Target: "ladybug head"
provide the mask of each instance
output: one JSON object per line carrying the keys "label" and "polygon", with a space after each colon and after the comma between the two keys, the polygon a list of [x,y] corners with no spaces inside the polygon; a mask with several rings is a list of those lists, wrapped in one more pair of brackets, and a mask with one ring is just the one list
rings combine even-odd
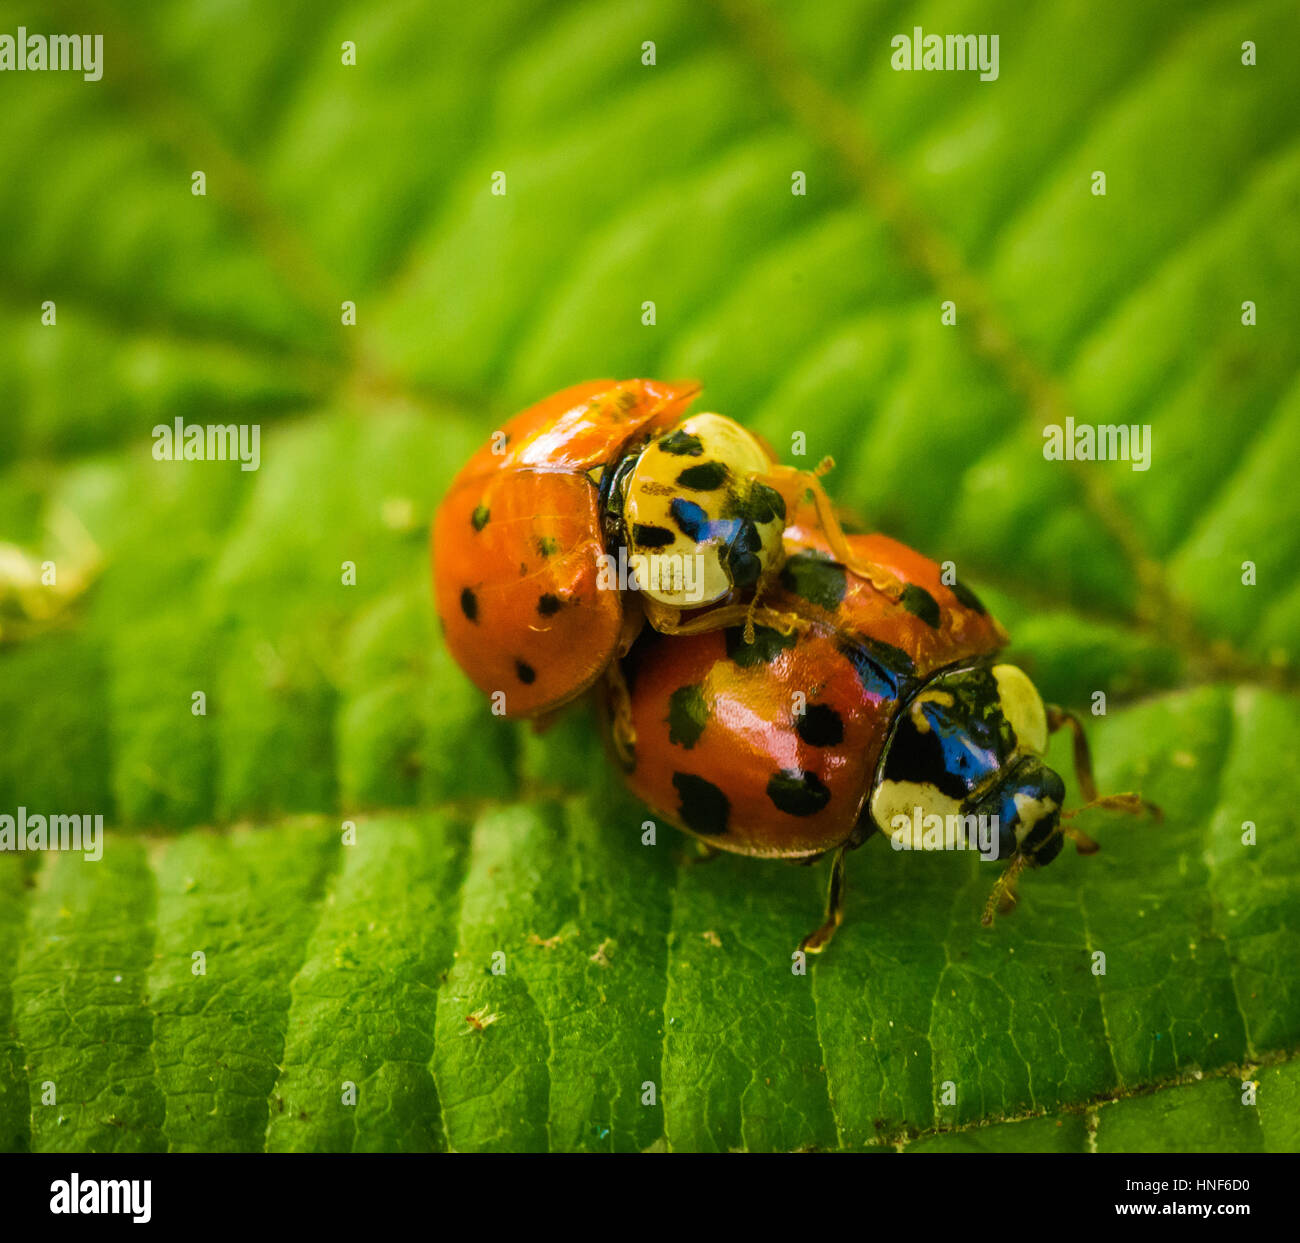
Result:
{"label": "ladybug head", "polygon": [[1014,765],[977,804],[977,814],[998,818],[998,857],[1005,859],[1021,858],[1025,866],[1043,866],[1055,859],[1065,842],[1060,830],[1060,818],[1065,795],[1064,783],[1058,774],[1035,757],[1027,756]]}
{"label": "ladybug head", "polygon": [[734,590],[752,588],[763,574],[778,567],[784,556],[782,537],[787,507],[781,494],[762,480],[773,461],[759,441],[735,422],[715,413],[696,414],[649,442],[638,455],[614,471],[605,501],[607,533],[626,546],[630,567],[636,570],[638,587],[660,603],[683,610],[706,607],[726,598]]}

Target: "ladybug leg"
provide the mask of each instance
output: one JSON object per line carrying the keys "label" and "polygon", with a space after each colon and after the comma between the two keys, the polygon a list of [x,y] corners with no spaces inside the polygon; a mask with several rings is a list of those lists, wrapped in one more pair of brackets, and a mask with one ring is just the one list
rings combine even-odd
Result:
{"label": "ladybug leg", "polygon": [[635,768],[636,731],[632,719],[631,696],[619,661],[614,660],[605,672],[605,708],[608,715],[608,735],[617,760],[624,770],[630,772]]}
{"label": "ladybug leg", "polygon": [[1047,721],[1049,732],[1056,733],[1063,727],[1068,727],[1072,734],[1074,765],[1079,786],[1085,802],[1095,801],[1098,797],[1088,741],[1082,724],[1076,715],[1055,705],[1047,705]]}
{"label": "ladybug leg", "polygon": [[755,640],[755,619],[758,614],[760,601],[771,578],[768,574],[763,574],[756,583],[746,611],[746,618],[744,630],[744,639],[747,644],[753,644]]}
{"label": "ladybug leg", "polygon": [[721,605],[689,620],[682,621],[682,611],[647,598],[642,602],[648,619],[653,628],[663,634],[677,636],[704,633],[725,628],[748,625],[751,621],[787,635],[806,623],[795,614],[744,604]]}
{"label": "ladybug leg", "polygon": [[832,865],[828,889],[826,916],[821,926],[802,940],[799,948],[807,953],[820,953],[827,946],[842,922],[843,912],[845,857],[850,845],[846,842],[835,853]]}
{"label": "ladybug leg", "polygon": [[747,607],[744,631],[744,639],[747,644],[753,644],[755,640],[755,616],[766,585],[766,575],[759,578]]}
{"label": "ladybug leg", "polygon": [[617,648],[617,655],[619,659],[626,656],[642,629],[646,619],[639,597],[630,592],[625,594],[622,623]]}
{"label": "ladybug leg", "polygon": [[[1163,820],[1163,813],[1159,807],[1130,792],[1100,797],[1096,784],[1088,741],[1082,723],[1075,714],[1056,705],[1047,705],[1047,719],[1049,731],[1053,733],[1067,726],[1072,735],[1074,765],[1079,786],[1084,799],[1083,805],[1062,813],[1062,821],[1071,819],[1083,810],[1098,808],[1121,811],[1137,815],[1148,811],[1159,822]],[[1075,826],[1062,824],[1061,832],[1075,842],[1077,851],[1082,854],[1095,853],[1099,848],[1098,844]]]}
{"label": "ladybug leg", "polygon": [[[1163,822],[1163,811],[1159,806],[1131,792],[1126,792],[1100,797],[1078,807],[1062,813],[1062,818],[1071,818],[1086,810],[1097,809],[1114,810],[1136,815],[1148,813],[1158,822]],[[1077,830],[1068,830],[1066,836],[1084,836]]]}
{"label": "ladybug leg", "polygon": [[783,567],[780,563],[767,571],[758,579],[746,609],[744,636],[746,644],[755,643],[755,624],[761,624],[770,629],[776,629],[786,636],[806,626],[798,614],[760,608],[760,602],[765,592],[779,576]]}
{"label": "ladybug leg", "polygon": [[814,470],[800,470],[782,465],[774,465],[765,481],[780,491],[786,503],[787,513],[794,513],[805,491],[812,499],[822,532],[835,557],[850,571],[869,582],[878,590],[893,600],[899,600],[905,586],[891,571],[874,563],[863,560],[853,552],[830,499],[819,478],[833,467],[833,459],[825,457]]}
{"label": "ladybug leg", "polygon": [[724,852],[706,842],[696,839],[691,839],[690,843],[696,848],[693,852],[687,851],[679,855],[680,862],[685,866],[694,866],[710,862],[720,857]]}

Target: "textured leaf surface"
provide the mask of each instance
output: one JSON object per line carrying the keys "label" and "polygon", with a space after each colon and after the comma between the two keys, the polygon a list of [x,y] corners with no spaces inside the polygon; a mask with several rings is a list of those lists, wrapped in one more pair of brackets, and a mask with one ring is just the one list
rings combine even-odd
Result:
{"label": "textured leaf surface", "polygon": [[[105,30],[106,75],[0,74],[0,381],[0,808],[104,814],[104,858],[0,855],[0,1150],[505,1149],[1289,1150],[1299,1148],[1300,768],[1296,765],[1300,528],[1300,308],[1300,155],[1290,62],[1300,18],[1291,3],[992,5],[498,0],[476,6],[177,3],[33,13],[3,1],[0,29]],[[898,857],[876,842],[852,858],[846,927],[807,977],[790,974],[790,949],[818,915],[824,872],[730,858],[692,867],[671,832],[642,847],[644,811],[617,789],[584,706],[541,735],[494,720],[442,648],[428,602],[426,526],[455,467],[509,412],[564,384],[607,374],[700,375],[707,405],[836,462],[835,497],[977,584],[1047,697],[1086,711],[1101,690],[1109,710],[1090,724],[1104,789],[1140,788],[1167,811],[1163,828],[1099,818],[1099,856],[1062,855],[991,935],[977,925],[991,878],[973,859]],[[1000,33],[1001,77],[890,71],[890,36],[914,27]],[[1152,468],[1044,462],[1041,427],[1065,419],[1152,425]],[[261,469],[153,461],[151,428],[174,419],[261,425]],[[60,567],[57,599],[24,579],[47,558]]]}

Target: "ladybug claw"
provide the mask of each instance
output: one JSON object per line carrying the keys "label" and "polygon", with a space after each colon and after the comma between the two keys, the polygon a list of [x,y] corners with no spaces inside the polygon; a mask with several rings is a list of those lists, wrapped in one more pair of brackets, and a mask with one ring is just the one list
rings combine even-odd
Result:
{"label": "ladybug claw", "polygon": [[801,951],[810,954],[819,954],[829,945],[842,921],[842,912],[837,910],[827,918],[825,922],[817,929],[803,938],[798,947]]}
{"label": "ladybug claw", "polygon": [[805,953],[818,954],[822,952],[829,943],[835,930],[835,926],[833,925],[828,929],[824,927],[807,936],[800,942],[799,949]]}

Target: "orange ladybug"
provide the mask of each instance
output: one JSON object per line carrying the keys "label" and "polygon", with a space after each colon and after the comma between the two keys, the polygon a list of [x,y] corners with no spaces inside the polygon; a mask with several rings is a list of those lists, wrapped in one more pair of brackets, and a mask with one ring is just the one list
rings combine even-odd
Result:
{"label": "orange ladybug", "polygon": [[856,559],[882,567],[905,585],[899,600],[889,598],[834,557],[828,539],[814,526],[793,526],[786,532],[787,554],[772,605],[801,619],[788,634],[761,628],[749,645],[738,628],[670,640],[646,633],[621,664],[629,698],[606,703],[615,745],[632,791],[661,817],[718,851],[809,862],[835,852],[825,922],[800,945],[809,952],[822,950],[841,921],[845,854],[879,831],[898,849],[970,849],[1008,861],[984,915],[1013,904],[1018,873],[1053,860],[1067,835],[1086,853],[1097,846],[1068,823],[1062,779],[1042,762],[1050,733],[1067,724],[1073,732],[1079,784],[1087,802],[1135,812],[1147,805],[1131,793],[1098,800],[1082,726],[1069,712],[1045,704],[1024,672],[995,658],[1008,636],[961,582],[944,583],[938,564],[880,534],[847,537]]}
{"label": "orange ladybug", "polygon": [[808,495],[836,551],[885,592],[902,590],[889,572],[854,559],[817,477],[828,464],[808,472],[780,465],[766,445],[732,420],[713,413],[685,415],[700,386],[634,379],[591,381],[559,392],[516,416],[470,459],[454,480],[434,519],[432,556],[436,603],[449,649],[469,678],[494,698],[499,714],[514,717],[544,714],[583,692],[629,647],[645,620],[662,633],[691,634],[743,623],[751,637],[755,620],[786,629],[790,621],[759,603],[784,561],[783,533],[788,509]]}

